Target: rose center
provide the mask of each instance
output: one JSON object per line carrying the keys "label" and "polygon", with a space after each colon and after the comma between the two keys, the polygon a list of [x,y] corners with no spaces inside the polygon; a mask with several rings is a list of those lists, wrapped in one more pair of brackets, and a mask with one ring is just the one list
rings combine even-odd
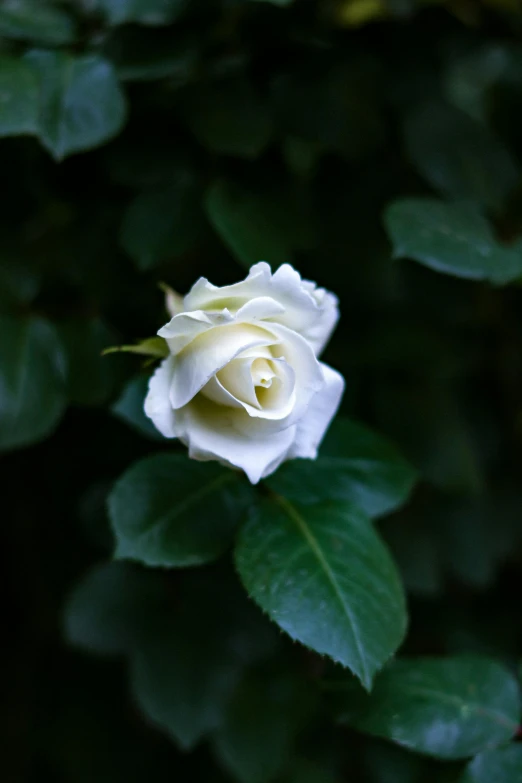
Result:
{"label": "rose center", "polygon": [[264,358],[259,358],[252,361],[251,370],[252,380],[254,387],[261,387],[266,389],[271,387],[273,381],[276,377],[276,372],[271,361]]}
{"label": "rose center", "polygon": [[257,357],[252,351],[246,352],[232,360],[212,377],[202,391],[205,396],[220,404],[230,407],[242,407],[251,415],[261,415],[267,418],[282,417],[293,407],[295,379],[294,372],[282,356],[274,357],[272,351],[267,347],[256,348]]}

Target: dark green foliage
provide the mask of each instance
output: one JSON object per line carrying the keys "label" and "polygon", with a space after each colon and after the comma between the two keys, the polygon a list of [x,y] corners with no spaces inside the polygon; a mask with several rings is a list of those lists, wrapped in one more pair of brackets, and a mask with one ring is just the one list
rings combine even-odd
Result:
{"label": "dark green foliage", "polygon": [[[6,0],[0,4],[0,158],[3,186],[0,216],[0,449],[2,453],[2,617],[8,638],[3,650],[1,783],[522,783],[520,570],[522,565],[522,11],[517,0],[400,0]],[[315,460],[291,460],[253,488],[241,473],[214,462],[189,461],[184,445],[162,437],[142,411],[150,377],[167,346],[159,337],[152,352],[102,355],[106,348],[149,340],[169,318],[161,283],[184,294],[201,275],[217,285],[233,284],[261,259],[275,267],[285,262],[340,297],[341,319],[322,359],[346,377],[346,395]]]}
{"label": "dark green foliage", "polygon": [[486,659],[462,657],[441,659],[430,658],[404,659],[391,664],[377,679],[371,695],[361,697],[359,701],[349,694],[347,700],[347,714],[343,718],[361,730],[391,739],[409,749],[446,759],[465,758],[507,742],[512,738],[519,724],[521,710],[517,682],[499,666]]}
{"label": "dark green foliage", "polygon": [[397,573],[387,551],[376,535],[369,519],[355,507],[345,503],[301,506],[277,497],[271,502],[266,502],[253,511],[240,533],[235,554],[237,569],[248,592],[267,614],[293,638],[347,666],[358,676],[365,687],[370,688],[375,674],[397,648],[403,638],[406,622],[404,601]]}

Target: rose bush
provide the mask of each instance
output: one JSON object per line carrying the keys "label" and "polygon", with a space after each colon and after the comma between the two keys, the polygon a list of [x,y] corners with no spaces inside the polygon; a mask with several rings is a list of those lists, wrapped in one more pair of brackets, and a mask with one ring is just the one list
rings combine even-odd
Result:
{"label": "rose bush", "polygon": [[0,447],[3,503],[0,577],[4,633],[0,781],[15,783],[522,783],[522,633],[520,619],[522,541],[522,3],[514,0],[3,0],[0,4],[0,152],[4,190],[0,222]]}
{"label": "rose bush", "polygon": [[189,456],[200,461],[214,460],[244,470],[252,484],[271,473],[285,460],[297,457],[315,458],[318,447],[341,399],[344,383],[342,375],[317,359],[338,321],[338,302],[334,295],[305,280],[287,263],[272,274],[269,264],[262,262],[253,266],[245,280],[233,285],[218,288],[202,277],[182,301],[176,301],[172,319],[157,332],[166,341],[170,352],[152,376],[145,404],[145,412],[165,437],[178,438],[189,447]]}

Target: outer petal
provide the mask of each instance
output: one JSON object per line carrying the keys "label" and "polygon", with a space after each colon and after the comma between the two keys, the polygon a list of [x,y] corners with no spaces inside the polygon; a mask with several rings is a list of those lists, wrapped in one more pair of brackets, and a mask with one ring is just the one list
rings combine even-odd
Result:
{"label": "outer petal", "polygon": [[182,440],[189,446],[189,457],[202,461],[217,460],[228,465],[242,469],[253,484],[274,471],[286,458],[295,437],[295,427],[290,427],[282,431],[266,433],[258,432],[254,434],[237,430],[234,421],[235,411],[204,402],[198,401],[188,405],[181,411],[184,429]]}
{"label": "outer petal", "polygon": [[158,367],[150,379],[148,391],[144,404],[145,413],[153,422],[155,426],[165,437],[169,438],[178,437],[178,424],[176,416],[169,399],[169,393],[174,371],[174,358],[170,356],[165,359]]}
{"label": "outer petal", "polygon": [[174,315],[170,321],[158,330],[157,334],[165,339],[171,352],[175,355],[181,351],[200,334],[201,334],[213,327],[230,322],[234,319],[226,309],[222,313],[216,314],[208,314],[202,311],[183,312]]}
{"label": "outer petal", "polygon": [[288,453],[288,458],[298,457],[315,459],[317,455],[317,450],[340,403],[345,384],[342,375],[322,362],[320,366],[323,373],[325,384],[322,390],[313,397],[307,411],[297,423],[294,443]]}
{"label": "outer petal", "polygon": [[333,294],[323,289],[317,289],[314,293],[315,297],[320,299],[321,303],[320,306],[321,310],[320,315],[313,323],[303,329],[302,334],[308,341],[318,356],[327,344],[334,330],[339,318],[338,298]]}
{"label": "outer petal", "polygon": [[339,317],[337,296],[318,287],[312,281],[302,280],[298,272],[290,264],[283,264],[273,275],[272,283],[274,287],[280,294],[281,300],[286,307],[285,318],[274,319],[300,333],[311,345],[317,356],[321,352],[328,341]]}
{"label": "outer petal", "polygon": [[[270,266],[265,262],[260,262],[250,268],[248,276],[241,282],[227,286],[219,287],[212,284],[205,278],[200,278],[185,297],[184,303],[185,310],[214,309],[214,303],[219,302],[218,307],[225,307],[237,309],[253,298],[260,296],[269,296],[269,291],[271,276]],[[231,300],[229,302],[221,304],[225,300]]]}
{"label": "outer petal", "polygon": [[[338,319],[338,307],[337,298],[323,289],[318,288],[310,281],[302,280],[297,271],[289,264],[283,264],[272,276],[270,266],[263,261],[252,267],[246,279],[236,284],[219,288],[213,285],[204,278],[200,279],[185,298],[185,310],[210,310],[226,308],[235,313],[244,308],[241,317],[248,312],[248,317],[267,318],[298,332],[310,342],[316,354],[322,349],[328,340]],[[267,299],[272,299],[272,312],[262,313],[267,307]],[[263,306],[249,303],[258,299],[263,299]],[[280,304],[280,309],[277,313],[276,304]]]}

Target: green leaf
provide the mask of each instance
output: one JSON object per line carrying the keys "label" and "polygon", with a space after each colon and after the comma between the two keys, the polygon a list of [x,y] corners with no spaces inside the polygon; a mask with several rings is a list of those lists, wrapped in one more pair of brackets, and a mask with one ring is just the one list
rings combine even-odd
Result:
{"label": "green leaf", "polygon": [[522,275],[522,249],[503,247],[495,239],[489,223],[472,205],[459,203],[447,203],[431,199],[405,199],[393,202],[385,211],[385,224],[393,245],[394,257],[413,259],[436,271],[474,280],[487,280],[499,284],[510,282]]}
{"label": "green leaf", "polygon": [[157,573],[140,569],[134,564],[118,562],[110,562],[97,566],[89,571],[74,589],[68,599],[64,614],[64,631],[66,639],[70,644],[95,653],[117,655],[132,652],[139,641],[150,630],[149,626],[163,610],[166,592],[162,577]]}
{"label": "green leaf", "polygon": [[116,25],[134,22],[153,26],[170,24],[183,12],[187,4],[187,0],[97,0],[97,8],[104,13],[110,25]]}
{"label": "green leaf", "polygon": [[287,675],[277,678],[272,675],[266,681],[252,677],[241,683],[228,707],[223,723],[213,735],[213,746],[221,763],[239,783],[267,783],[275,778],[281,771],[290,758],[297,734],[307,721],[312,704],[309,691],[304,687],[305,683]]}
{"label": "green leaf", "polygon": [[116,390],[120,377],[119,367],[116,362],[103,358],[102,351],[116,336],[99,318],[87,319],[74,318],[61,323],[59,327],[60,336],[65,349],[65,365],[67,393],[71,402],[83,405],[100,405],[107,401]]}
{"label": "green leaf", "polygon": [[444,759],[456,759],[465,758],[507,742],[517,730],[520,708],[517,683],[506,670],[493,661],[483,658],[462,657],[441,659],[425,658],[396,661],[376,679],[371,695],[361,693],[359,699],[348,697],[344,720],[364,732],[387,738],[411,750]]}
{"label": "green leaf", "polygon": [[268,143],[272,134],[272,121],[266,106],[248,81],[241,77],[235,77],[190,89],[182,100],[180,106],[182,117],[201,144],[211,151],[224,155],[232,155],[248,159],[257,157]]}
{"label": "green leaf", "polygon": [[41,0],[7,0],[0,8],[0,36],[17,40],[26,40],[49,45],[60,45],[73,43],[76,37],[74,24],[70,16],[56,6],[43,4]]}
{"label": "green leaf", "polygon": [[126,119],[125,99],[110,63],[95,55],[88,55],[75,57],[63,53],[39,50],[32,50],[25,55],[25,61],[31,66],[38,79],[40,91],[39,120],[37,132],[43,144],[56,160],[61,160],[69,155],[99,146],[119,133]]}
{"label": "green leaf", "polygon": [[518,744],[511,744],[506,747],[482,753],[477,756],[470,762],[461,778],[459,778],[459,783],[522,783],[522,746]]}
{"label": "green leaf", "polygon": [[0,137],[24,134],[32,134],[37,132],[38,121],[39,90],[37,77],[32,68],[24,61],[2,56],[0,60]]}
{"label": "green leaf", "polygon": [[449,198],[457,200],[469,200],[493,209],[499,209],[517,182],[519,173],[515,161],[508,150],[486,127],[456,108],[442,104],[427,103],[419,106],[408,117],[405,124],[405,135],[407,151],[415,166],[431,185]]}
{"label": "green leaf", "polygon": [[260,260],[267,259],[274,267],[292,260],[292,245],[288,238],[277,223],[266,210],[263,199],[233,183],[220,180],[212,185],[206,195],[205,203],[208,217],[221,238],[240,263],[248,268]]}
{"label": "green leaf", "polygon": [[144,402],[148,389],[149,377],[145,375],[140,375],[127,383],[118,399],[111,407],[111,411],[120,419],[124,421],[135,430],[146,437],[156,440],[164,440],[163,436],[156,428],[144,412]]}
{"label": "green leaf", "polygon": [[338,418],[331,427],[324,441],[319,458],[315,460],[293,460],[286,463],[267,480],[268,485],[276,492],[291,500],[306,504],[330,500],[346,501],[358,507],[370,517],[377,517],[390,512],[407,501],[417,474],[392,445],[383,438],[365,427],[347,419]]}
{"label": "green leaf", "polygon": [[405,633],[406,615],[403,592],[396,570],[387,550],[375,532],[369,520],[357,509],[347,504],[335,503],[303,507],[278,497],[277,501],[267,501],[251,511],[249,520],[240,532],[235,554],[238,571],[249,594],[274,621],[294,639],[348,667],[358,676],[365,687],[369,689],[375,674],[398,647]]}
{"label": "green leaf", "polygon": [[0,449],[9,449],[28,445],[41,440],[53,430],[63,413],[65,406],[61,348],[56,332],[50,323],[41,318],[18,318],[5,316],[0,318],[0,354],[2,358],[0,365]]}
{"label": "green leaf", "polygon": [[209,463],[197,463],[183,455],[159,454],[147,458],[133,465],[117,482],[109,499],[109,511],[117,543],[115,557],[136,560],[148,565],[171,567],[197,565],[216,559],[229,547],[234,530],[242,517],[250,500],[250,489],[237,472]]}
{"label": "green leaf", "polygon": [[199,194],[193,184],[185,182],[179,183],[139,194],[130,204],[123,217],[120,234],[120,244],[133,260],[138,268],[144,271],[184,253],[197,243],[202,233],[204,218],[201,210]]}

